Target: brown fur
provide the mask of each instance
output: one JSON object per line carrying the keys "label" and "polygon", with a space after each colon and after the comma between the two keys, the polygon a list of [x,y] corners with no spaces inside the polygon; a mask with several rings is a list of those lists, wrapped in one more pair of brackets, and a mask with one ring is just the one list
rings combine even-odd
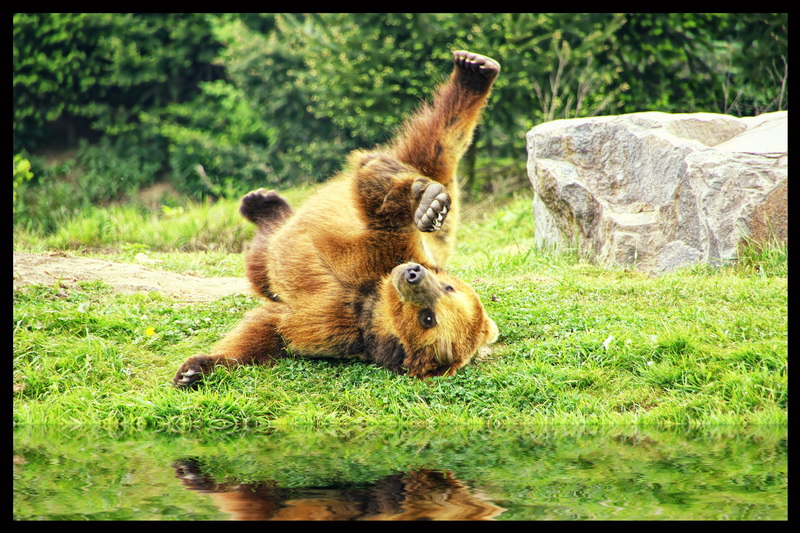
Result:
{"label": "brown fur", "polygon": [[230,479],[220,482],[204,471],[201,461],[190,459],[174,463],[175,473],[187,489],[208,495],[219,510],[227,514],[234,520],[417,520],[492,520],[506,510],[488,500],[480,491],[476,491],[447,471],[421,469],[380,478],[371,483],[354,486],[284,488],[272,480],[244,483],[236,479]]}
{"label": "brown fur", "polygon": [[[372,150],[351,153],[346,168],[322,188],[296,212],[274,191],[257,190],[243,197],[240,212],[258,227],[257,235],[246,253],[247,275],[254,289],[269,300],[246,315],[243,321],[208,354],[190,358],[180,367],[174,381],[177,386],[189,387],[217,364],[265,364],[291,353],[307,357],[359,358],[380,364],[394,371],[420,377],[451,375],[468,361],[481,345],[495,341],[498,329],[485,312],[475,291],[443,269],[452,251],[458,216],[457,164],[468,147],[500,65],[491,59],[466,52],[455,52],[453,75],[436,92],[432,104],[424,106],[408,120],[392,144]],[[434,314],[434,326],[422,326],[422,311]]]}

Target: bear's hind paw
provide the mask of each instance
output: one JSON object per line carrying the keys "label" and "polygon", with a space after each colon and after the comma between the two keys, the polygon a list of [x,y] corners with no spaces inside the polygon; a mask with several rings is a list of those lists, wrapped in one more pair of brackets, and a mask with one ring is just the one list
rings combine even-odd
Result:
{"label": "bear's hind paw", "polygon": [[461,50],[453,53],[453,60],[456,67],[460,72],[461,76],[460,78],[462,83],[469,88],[482,92],[489,89],[500,71],[500,66],[498,62],[491,58],[478,54]]}
{"label": "bear's hind paw", "polygon": [[275,191],[261,188],[250,192],[244,196],[241,200],[239,212],[247,219],[257,225],[263,222],[268,222],[276,218],[285,211],[290,211],[289,204]]}

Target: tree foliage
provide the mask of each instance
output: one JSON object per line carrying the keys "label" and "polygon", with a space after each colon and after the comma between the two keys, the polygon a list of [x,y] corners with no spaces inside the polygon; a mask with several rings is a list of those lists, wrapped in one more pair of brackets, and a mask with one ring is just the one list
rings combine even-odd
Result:
{"label": "tree foliage", "polygon": [[[382,142],[450,70],[451,50],[468,48],[497,58],[503,70],[464,172],[478,166],[476,188],[488,182],[499,161],[524,167],[524,134],[534,124],[555,119],[654,110],[670,112],[717,112],[748,115],[788,108],[788,14],[616,13],[428,13],[219,14],[43,13],[14,15],[14,153],[30,161],[34,177],[24,189],[34,195],[37,187],[80,171],[94,177],[82,177],[84,201],[110,199],[165,175],[180,189],[195,196],[235,194],[257,186],[277,187],[322,180],[334,173],[349,150]],[[49,149],[78,147],[70,167],[47,165],[39,155]],[[35,213],[20,209],[21,218]]]}
{"label": "tree foliage", "polygon": [[13,60],[14,64],[14,151],[36,147],[36,141],[47,140],[54,123],[62,124],[74,134],[85,134],[86,126],[98,134],[118,134],[136,127],[136,116],[141,110],[188,98],[197,93],[197,82],[218,77],[211,62],[220,49],[220,44],[205,37],[209,34],[208,22],[202,15],[193,14],[66,13],[14,14]]}

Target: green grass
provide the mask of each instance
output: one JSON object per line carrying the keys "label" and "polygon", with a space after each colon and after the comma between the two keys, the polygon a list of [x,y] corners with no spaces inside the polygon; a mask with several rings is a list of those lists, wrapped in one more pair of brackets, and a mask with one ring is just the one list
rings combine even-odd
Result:
{"label": "green grass", "polygon": [[[698,266],[655,278],[621,269],[605,269],[582,262],[576,253],[535,250],[529,197],[520,196],[486,213],[466,217],[450,270],[474,285],[502,334],[490,351],[450,379],[414,380],[368,364],[291,359],[270,368],[248,367],[213,374],[196,392],[176,391],[170,384],[176,368],[187,356],[206,350],[259,301],[249,296],[230,296],[215,302],[186,305],[156,293],[123,295],[96,281],[67,290],[58,286],[27,286],[14,291],[14,421],[17,426],[51,425],[183,431],[206,428],[330,428],[459,426],[500,428],[546,426],[649,427],[786,426],[788,406],[787,349],[787,259],[785,247],[746,251],[741,261],[719,269]],[[127,262],[142,250],[163,261],[162,269],[210,276],[242,274],[240,248],[249,231],[236,215],[236,202],[221,201],[213,206],[185,206],[182,212],[153,215],[128,207],[93,211],[63,227],[57,235],[41,236],[15,230],[15,249],[29,251],[66,248]],[[292,191],[296,203],[309,191]]]}
{"label": "green grass", "polygon": [[[160,212],[153,212],[140,205],[115,205],[87,209],[81,215],[64,220],[53,234],[42,235],[32,228],[19,225],[14,228],[14,248],[23,248],[28,251],[43,251],[55,249],[74,249],[96,253],[152,250],[166,252],[189,252],[240,251],[243,244],[253,237],[253,226],[238,213],[239,201],[222,199],[212,204],[191,202],[184,206],[170,207],[165,205]],[[281,192],[291,205],[299,205],[314,189],[309,186]]]}

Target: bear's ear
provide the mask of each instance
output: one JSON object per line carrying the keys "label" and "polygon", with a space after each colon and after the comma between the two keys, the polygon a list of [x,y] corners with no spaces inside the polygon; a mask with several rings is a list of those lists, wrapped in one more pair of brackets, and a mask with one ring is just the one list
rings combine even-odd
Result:
{"label": "bear's ear", "polygon": [[495,322],[490,318],[486,316],[485,327],[486,337],[485,344],[490,344],[494,343],[497,339],[499,335],[499,330]]}

